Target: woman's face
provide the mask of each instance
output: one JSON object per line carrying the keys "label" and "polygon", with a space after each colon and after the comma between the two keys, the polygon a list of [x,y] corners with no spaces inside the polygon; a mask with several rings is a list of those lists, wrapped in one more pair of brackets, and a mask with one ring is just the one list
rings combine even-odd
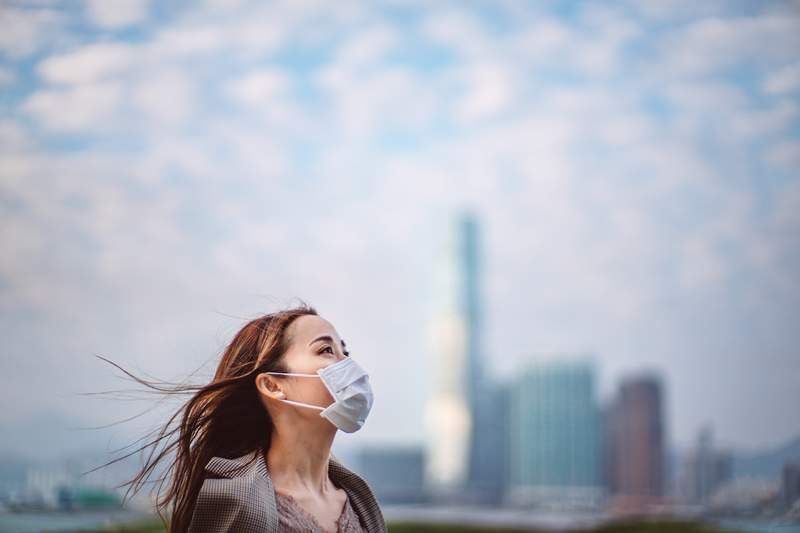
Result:
{"label": "woman's face", "polygon": [[[318,370],[345,358],[347,353],[344,342],[340,338],[334,327],[326,320],[316,315],[302,315],[293,321],[288,328],[287,332],[291,341],[288,349],[284,356],[284,366],[287,372],[298,373],[316,374]],[[301,402],[327,408],[334,400],[320,378],[311,377],[267,375],[263,373],[259,380],[259,390],[266,396],[273,399],[283,399]],[[282,407],[297,409],[318,418],[318,412],[304,407],[297,407],[281,402],[271,402]],[[268,387],[267,379],[273,384]]]}

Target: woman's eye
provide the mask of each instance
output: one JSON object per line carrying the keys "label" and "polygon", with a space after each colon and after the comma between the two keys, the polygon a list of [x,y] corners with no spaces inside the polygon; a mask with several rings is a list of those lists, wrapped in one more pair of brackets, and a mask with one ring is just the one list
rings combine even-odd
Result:
{"label": "woman's eye", "polygon": [[325,346],[322,351],[321,353],[327,351],[325,350],[329,350],[329,353],[333,354],[334,352],[332,347],[330,346]]}

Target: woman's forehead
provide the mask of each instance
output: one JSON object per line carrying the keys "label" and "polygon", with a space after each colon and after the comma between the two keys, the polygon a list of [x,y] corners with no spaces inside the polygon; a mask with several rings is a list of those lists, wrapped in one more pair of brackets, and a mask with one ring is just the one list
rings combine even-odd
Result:
{"label": "woman's forehead", "polygon": [[323,318],[315,315],[303,315],[295,320],[291,325],[293,341],[306,345],[312,342],[320,336],[330,336],[337,342],[339,342],[339,336],[332,324]]}

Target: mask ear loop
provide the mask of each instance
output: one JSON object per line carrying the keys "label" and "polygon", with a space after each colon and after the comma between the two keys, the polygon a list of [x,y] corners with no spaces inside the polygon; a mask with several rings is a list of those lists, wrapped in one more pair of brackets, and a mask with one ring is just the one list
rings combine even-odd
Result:
{"label": "mask ear loop", "polygon": [[[279,401],[313,409],[323,411],[327,408],[325,408],[309,404],[286,399],[280,399]],[[266,374],[275,375],[300,376],[298,377],[321,377],[317,374],[298,373],[280,372],[266,372]]]}
{"label": "mask ear loop", "polygon": [[325,410],[325,408],[324,408],[310,404],[294,401],[293,400],[281,399],[280,401],[304,407],[311,408],[321,411]]}

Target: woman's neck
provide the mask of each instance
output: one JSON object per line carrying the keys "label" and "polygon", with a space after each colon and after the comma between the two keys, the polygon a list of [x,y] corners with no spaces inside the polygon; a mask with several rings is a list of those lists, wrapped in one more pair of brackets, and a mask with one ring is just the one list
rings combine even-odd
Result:
{"label": "woman's neck", "polygon": [[279,431],[277,425],[273,431],[270,447],[266,458],[270,476],[274,485],[284,492],[323,495],[334,489],[328,475],[328,466],[331,448],[336,431],[336,428],[309,427],[305,424],[282,424]]}

